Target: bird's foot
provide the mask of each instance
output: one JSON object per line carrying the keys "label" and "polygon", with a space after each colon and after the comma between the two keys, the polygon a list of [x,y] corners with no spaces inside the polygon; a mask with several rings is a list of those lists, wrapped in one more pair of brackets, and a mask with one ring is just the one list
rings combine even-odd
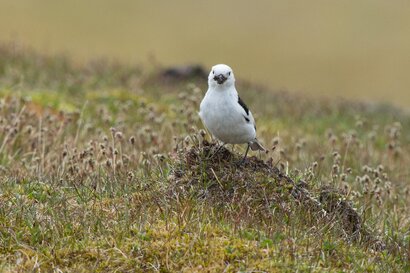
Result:
{"label": "bird's foot", "polygon": [[239,166],[246,162],[247,158],[248,151],[249,151],[250,146],[248,143],[246,151],[242,159],[242,160],[237,163],[237,166]]}
{"label": "bird's foot", "polygon": [[236,166],[238,167],[242,166],[247,162],[247,158],[245,157],[240,160],[236,162]]}

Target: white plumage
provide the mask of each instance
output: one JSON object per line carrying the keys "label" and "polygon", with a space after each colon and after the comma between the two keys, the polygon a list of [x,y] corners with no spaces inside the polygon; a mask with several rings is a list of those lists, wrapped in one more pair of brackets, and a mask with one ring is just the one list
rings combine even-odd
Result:
{"label": "white plumage", "polygon": [[252,150],[265,150],[259,143],[256,138],[256,127],[254,119],[251,112],[242,100],[241,100],[235,87],[235,80],[233,72],[229,66],[222,64],[213,66],[208,78],[208,83],[209,87],[200,105],[200,110],[199,115],[210,133],[225,144],[248,144],[244,160],[250,146]]}

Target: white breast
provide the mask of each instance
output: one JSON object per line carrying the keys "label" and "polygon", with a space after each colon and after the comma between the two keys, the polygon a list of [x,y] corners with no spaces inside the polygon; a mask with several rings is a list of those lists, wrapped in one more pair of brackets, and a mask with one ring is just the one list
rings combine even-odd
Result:
{"label": "white breast", "polygon": [[239,105],[237,92],[234,87],[226,90],[216,90],[209,89],[201,103],[199,114],[204,124],[210,132],[214,136],[224,143],[235,144],[247,143],[255,139],[256,135],[255,127],[253,121],[253,117],[250,122],[245,119],[243,108]]}

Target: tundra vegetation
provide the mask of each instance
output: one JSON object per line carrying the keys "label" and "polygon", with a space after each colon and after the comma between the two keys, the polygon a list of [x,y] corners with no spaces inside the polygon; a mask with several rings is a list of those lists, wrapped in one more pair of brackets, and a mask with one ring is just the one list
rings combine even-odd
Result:
{"label": "tundra vegetation", "polygon": [[239,167],[235,164],[244,152],[244,146],[230,146],[215,153],[218,145],[203,128],[197,114],[199,103],[206,89],[206,82],[200,73],[178,77],[170,76],[158,67],[149,72],[142,67],[101,60],[76,65],[67,57],[59,55],[48,56],[15,45],[3,44],[0,49],[0,268],[4,271],[41,271],[200,272],[296,272],[409,272],[410,231],[410,114],[392,106],[332,98],[307,97],[283,91],[268,90],[244,81],[237,82],[241,95],[254,112],[259,138],[269,149],[269,153],[252,153],[246,163]]}

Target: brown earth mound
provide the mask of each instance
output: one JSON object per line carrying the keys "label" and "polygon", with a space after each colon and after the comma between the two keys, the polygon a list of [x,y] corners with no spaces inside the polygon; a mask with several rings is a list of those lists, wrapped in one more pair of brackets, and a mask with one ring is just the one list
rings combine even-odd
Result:
{"label": "brown earth mound", "polygon": [[238,165],[240,158],[224,147],[220,148],[217,144],[204,141],[198,145],[193,146],[184,152],[180,152],[177,157],[175,166],[171,177],[167,195],[172,198],[180,200],[186,198],[195,198],[215,208],[219,208],[227,214],[236,215],[236,218],[245,219],[253,223],[261,222],[274,224],[290,216],[295,217],[294,210],[298,210],[303,222],[308,226],[314,226],[318,229],[333,229],[346,240],[364,243],[375,249],[384,249],[385,245],[367,230],[360,216],[348,201],[344,200],[343,195],[336,189],[329,187],[311,190],[305,182],[295,180],[284,174],[270,162],[265,162],[254,156],[249,158],[242,164]]}

